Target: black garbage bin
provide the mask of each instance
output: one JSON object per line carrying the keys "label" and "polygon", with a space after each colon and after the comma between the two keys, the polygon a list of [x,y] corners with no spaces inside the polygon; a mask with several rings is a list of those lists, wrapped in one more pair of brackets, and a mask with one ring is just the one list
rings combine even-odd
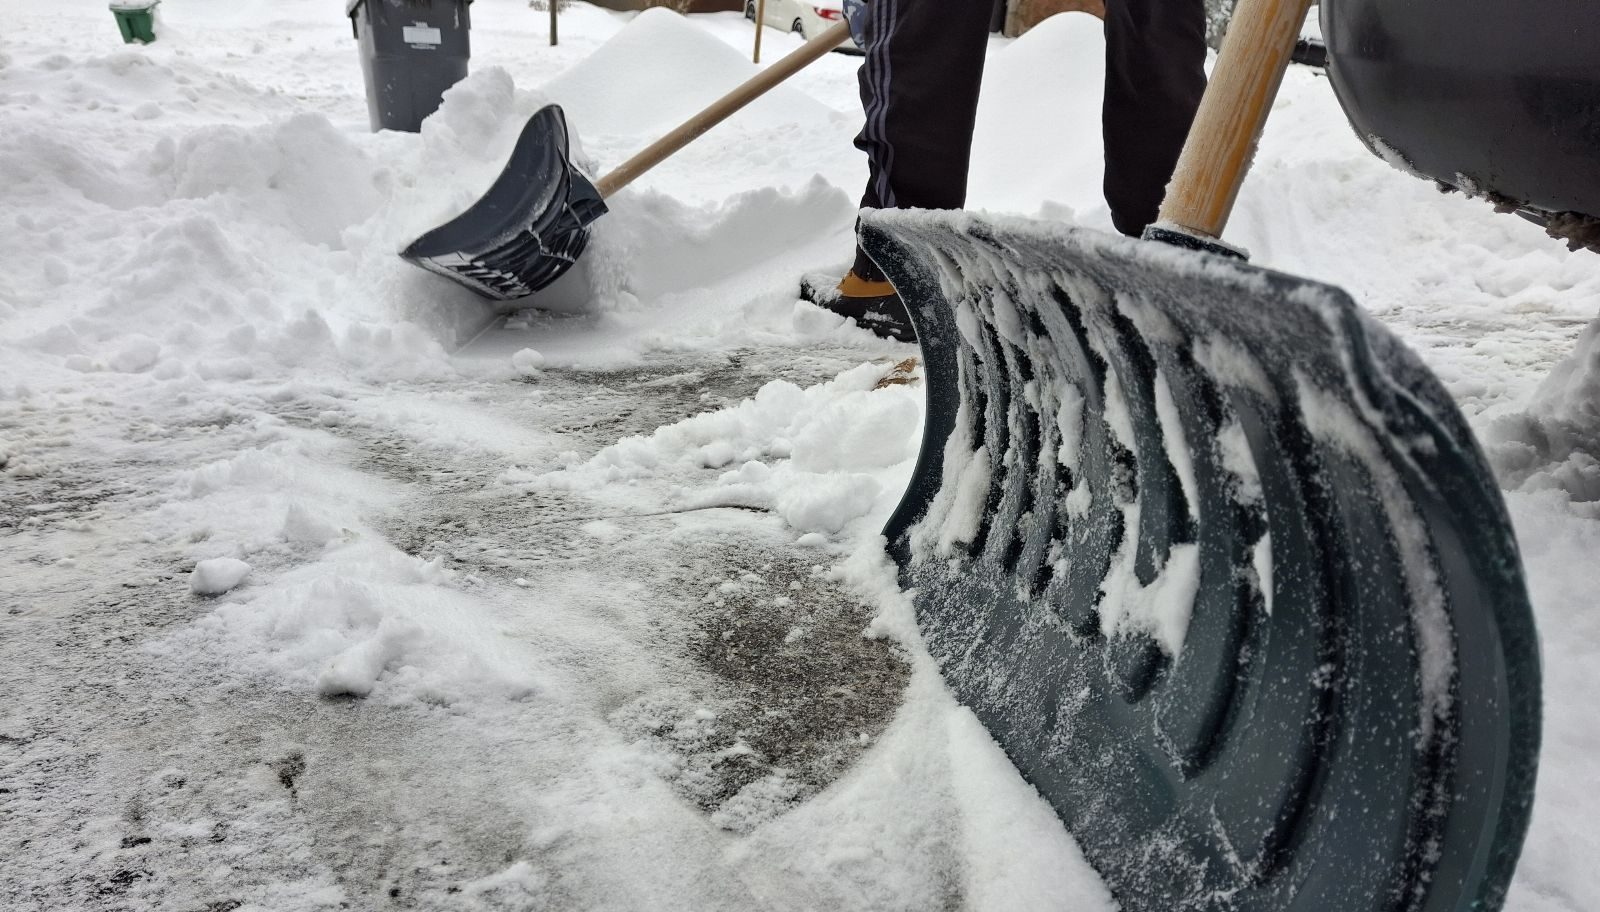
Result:
{"label": "black garbage bin", "polygon": [[444,92],[467,75],[469,55],[469,0],[348,0],[346,10],[359,43],[372,129],[419,132],[422,120],[438,108]]}

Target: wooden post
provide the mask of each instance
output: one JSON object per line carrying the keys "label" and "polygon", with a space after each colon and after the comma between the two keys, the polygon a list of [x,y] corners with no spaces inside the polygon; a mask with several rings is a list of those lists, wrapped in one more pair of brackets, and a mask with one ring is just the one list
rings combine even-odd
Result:
{"label": "wooden post", "polygon": [[549,7],[549,20],[550,46],[557,46],[558,42],[558,9],[560,0],[547,0]]}
{"label": "wooden post", "polygon": [[757,0],[755,19],[755,31],[753,57],[753,63],[760,64],[760,58],[762,35],[764,28],[764,13],[766,0]]}

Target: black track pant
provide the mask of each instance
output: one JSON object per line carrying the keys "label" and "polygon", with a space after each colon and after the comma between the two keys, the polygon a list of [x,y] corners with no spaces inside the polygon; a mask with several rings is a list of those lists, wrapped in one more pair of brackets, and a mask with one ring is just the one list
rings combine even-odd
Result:
{"label": "black track pant", "polygon": [[[868,52],[858,75],[866,122],[855,144],[869,155],[870,176],[861,207],[954,209],[964,207],[971,145],[993,0],[870,0],[867,9]],[[1204,0],[1106,0],[1106,77],[1103,110],[1105,161],[1104,192],[1117,230],[1136,237],[1154,219],[1205,86]],[[882,278],[859,250],[854,269],[865,278]]]}

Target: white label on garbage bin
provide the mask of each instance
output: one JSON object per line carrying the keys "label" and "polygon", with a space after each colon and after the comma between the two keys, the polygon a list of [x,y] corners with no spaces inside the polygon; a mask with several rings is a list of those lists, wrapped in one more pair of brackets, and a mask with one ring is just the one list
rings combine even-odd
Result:
{"label": "white label on garbage bin", "polygon": [[441,29],[420,25],[408,26],[403,28],[403,40],[409,45],[439,45],[442,40]]}

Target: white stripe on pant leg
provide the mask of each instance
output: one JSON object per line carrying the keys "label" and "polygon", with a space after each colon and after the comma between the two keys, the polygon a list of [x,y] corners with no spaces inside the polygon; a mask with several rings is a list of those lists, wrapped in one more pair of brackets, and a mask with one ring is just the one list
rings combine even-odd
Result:
{"label": "white stripe on pant leg", "polygon": [[869,6],[871,33],[864,65],[871,98],[864,112],[865,117],[864,132],[873,149],[884,140],[878,129],[878,114],[886,102],[883,89],[883,72],[887,55],[886,44],[881,37],[887,29],[884,12],[887,8],[887,0],[878,0]]}
{"label": "white stripe on pant leg", "polygon": [[870,64],[877,63],[868,73],[873,76],[874,102],[873,110],[868,111],[866,129],[869,138],[875,141],[875,148],[879,151],[878,174],[875,189],[880,202],[887,208],[894,208],[897,204],[891,180],[894,158],[894,149],[888,138],[887,123],[889,108],[889,96],[892,89],[892,63],[889,49],[898,25],[898,0],[874,0],[873,7],[882,7],[874,21],[875,31],[869,50]]}

